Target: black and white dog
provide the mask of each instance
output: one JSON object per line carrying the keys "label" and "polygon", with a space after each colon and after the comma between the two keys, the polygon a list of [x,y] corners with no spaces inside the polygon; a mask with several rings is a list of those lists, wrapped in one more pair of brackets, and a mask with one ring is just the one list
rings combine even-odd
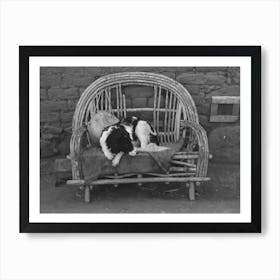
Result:
{"label": "black and white dog", "polygon": [[135,156],[137,152],[139,145],[142,150],[150,143],[154,143],[157,145],[159,145],[157,134],[154,129],[149,122],[145,121],[133,116],[134,117],[129,117],[114,125],[109,126],[103,130],[100,140],[101,147],[104,154],[107,159],[112,160],[112,165],[116,167],[119,163],[121,158],[124,154],[128,154],[131,156]]}
{"label": "black and white dog", "polygon": [[156,143],[154,144],[159,145],[158,137],[157,134],[152,126],[148,121],[142,120],[134,116],[133,117],[129,117],[124,120],[125,123],[128,124],[132,125],[132,129],[133,133],[132,135],[134,143],[135,142],[139,142],[141,148],[145,149],[148,144],[152,143]]}

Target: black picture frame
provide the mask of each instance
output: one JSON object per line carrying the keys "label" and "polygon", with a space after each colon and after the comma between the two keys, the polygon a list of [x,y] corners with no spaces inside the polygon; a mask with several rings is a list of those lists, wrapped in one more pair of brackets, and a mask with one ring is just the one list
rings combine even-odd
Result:
{"label": "black picture frame", "polygon": [[[19,108],[20,124],[20,233],[44,233],[48,232],[59,233],[153,233],[240,233],[245,232],[257,233],[261,232],[261,46],[19,46],[19,98],[20,104]],[[29,97],[29,58],[33,56],[246,56],[251,57],[251,150],[251,223],[31,223],[29,220]]]}

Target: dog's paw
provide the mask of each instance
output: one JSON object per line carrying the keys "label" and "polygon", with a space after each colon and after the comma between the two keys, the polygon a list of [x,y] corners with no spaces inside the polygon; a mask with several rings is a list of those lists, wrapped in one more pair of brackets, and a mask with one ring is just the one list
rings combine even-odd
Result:
{"label": "dog's paw", "polygon": [[128,155],[132,156],[136,156],[137,152],[138,151],[134,150],[128,153],[130,154]]}
{"label": "dog's paw", "polygon": [[111,161],[112,159],[113,161],[114,155],[113,154],[105,154],[106,158]]}
{"label": "dog's paw", "polygon": [[112,166],[115,167],[119,164],[119,159],[114,158],[112,161]]}

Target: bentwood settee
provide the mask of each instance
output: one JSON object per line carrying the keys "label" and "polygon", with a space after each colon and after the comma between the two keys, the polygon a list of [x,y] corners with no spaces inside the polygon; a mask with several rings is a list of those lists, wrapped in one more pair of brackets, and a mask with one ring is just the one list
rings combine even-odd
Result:
{"label": "bentwood settee", "polygon": [[[140,185],[146,183],[158,183],[183,182],[188,190],[190,200],[195,200],[195,187],[205,181],[211,180],[207,176],[208,161],[209,157],[208,142],[206,132],[200,124],[195,104],[187,89],[182,85],[176,81],[163,75],[145,72],[125,72],[107,75],[96,80],[85,89],[77,104],[73,118],[72,127],[72,135],[70,144],[70,148],[72,171],[72,180],[67,181],[68,184],[80,186],[84,193],[84,198],[86,202],[90,202],[91,192],[96,185],[101,185],[112,184],[116,186],[119,184],[136,183]],[[83,142],[86,141],[86,146],[92,145],[88,136],[87,125],[93,115],[99,111],[106,111],[111,113],[120,119],[129,115],[141,112],[150,112],[152,124],[158,133],[160,142],[163,146],[184,139],[184,144],[181,150],[174,154],[169,170],[165,173],[161,172],[156,173],[154,172],[119,174],[115,173],[92,180],[84,180],[82,163],[79,160],[79,156],[83,151]],[[153,101],[151,106],[143,108],[133,108],[127,106],[125,90],[125,86],[138,86],[151,87],[153,92]]]}

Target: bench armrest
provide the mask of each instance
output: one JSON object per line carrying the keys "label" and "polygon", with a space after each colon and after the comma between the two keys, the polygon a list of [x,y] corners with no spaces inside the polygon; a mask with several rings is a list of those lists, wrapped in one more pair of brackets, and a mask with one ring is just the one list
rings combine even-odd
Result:
{"label": "bench armrest", "polygon": [[78,160],[79,157],[82,151],[82,139],[87,130],[86,126],[83,126],[73,131],[72,134],[70,142],[70,153],[67,157],[72,160]]}
{"label": "bench armrest", "polygon": [[199,156],[197,164],[197,176],[201,177],[205,177],[207,175],[208,163],[209,155],[208,140],[206,132],[202,126],[198,123],[184,120],[180,122],[180,129],[183,129],[190,128],[195,136],[197,141],[198,147]]}

